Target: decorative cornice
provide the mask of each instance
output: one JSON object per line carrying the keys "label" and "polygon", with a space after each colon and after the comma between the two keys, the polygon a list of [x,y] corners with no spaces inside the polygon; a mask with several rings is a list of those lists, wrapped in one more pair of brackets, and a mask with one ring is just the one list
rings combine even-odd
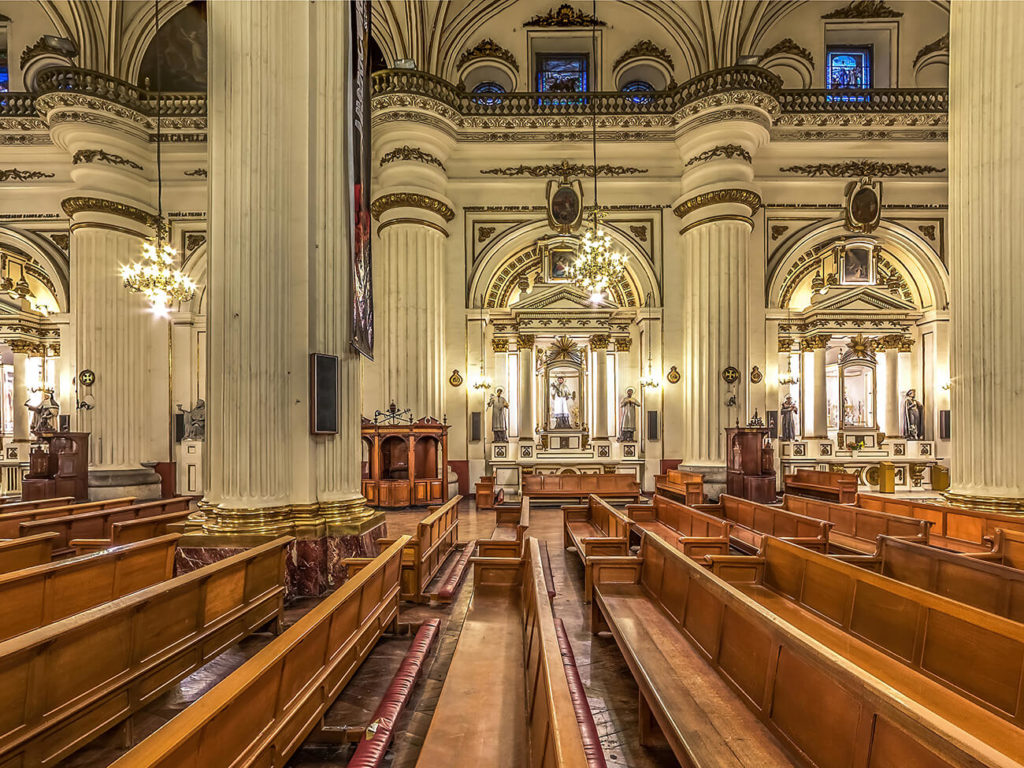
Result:
{"label": "decorative cornice", "polygon": [[474,47],[466,50],[462,55],[456,65],[457,69],[461,69],[467,64],[478,59],[497,59],[505,62],[518,72],[519,67],[515,57],[512,53],[489,38],[485,38]]}
{"label": "decorative cornice", "polygon": [[204,168],[196,168],[184,172],[184,176],[191,177],[208,178],[208,170]]}
{"label": "decorative cornice", "polygon": [[936,40],[922,47],[917,53],[913,62],[913,66],[916,67],[919,61],[926,56],[937,51],[949,51],[949,45],[950,37],[948,32]]}
{"label": "decorative cornice", "polygon": [[751,190],[738,188],[728,188],[716,190],[698,195],[688,199],[676,207],[673,212],[678,218],[683,218],[691,213],[704,207],[727,203],[735,203],[745,205],[750,209],[751,215],[761,208],[761,198],[757,193]]}
{"label": "decorative cornice", "polygon": [[[595,174],[595,166],[577,163],[571,163],[564,160],[559,164],[545,164],[529,166],[525,165],[481,170],[481,174],[508,176],[557,177],[566,178],[577,176],[593,178]],[[647,173],[648,169],[603,164],[596,166],[598,175],[613,176],[635,175]]]}
{"label": "decorative cornice", "polygon": [[694,164],[708,161],[716,157],[722,157],[729,159],[739,157],[748,163],[752,163],[752,158],[749,152],[739,145],[733,144],[719,145],[698,154],[686,162],[684,167],[688,167]]}
{"label": "decorative cornice", "polygon": [[610,342],[610,337],[606,334],[596,334],[589,337],[589,343],[591,348],[596,351],[607,350]]}
{"label": "decorative cornice", "polygon": [[632,338],[630,337],[618,337],[614,339],[615,349],[616,352],[627,352],[631,350]]}
{"label": "decorative cornice", "polygon": [[445,167],[441,161],[433,155],[415,147],[406,145],[391,150],[382,156],[379,164],[381,167],[389,163],[401,160],[411,160],[440,167],[442,171],[446,171]]}
{"label": "decorative cornice", "polygon": [[671,69],[673,65],[671,57],[667,50],[659,47],[650,40],[640,40],[630,48],[620,55],[613,65],[613,69],[617,69],[621,64],[632,59],[644,57],[657,59],[663,62]]}
{"label": "decorative cornice", "polygon": [[596,17],[574,8],[569,3],[564,3],[556,9],[551,9],[545,14],[535,16],[523,24],[524,27],[579,27],[606,26],[605,22],[600,20]]}
{"label": "decorative cornice", "polygon": [[43,171],[27,171],[14,168],[8,169],[0,169],[0,182],[15,181],[25,181],[44,178],[53,178],[56,174]]}
{"label": "decorative cornice", "polygon": [[385,211],[396,208],[419,208],[436,214],[443,218],[445,222],[451,222],[455,216],[454,212],[446,203],[431,197],[417,193],[390,193],[377,198],[371,204],[371,213],[374,219],[378,220]]}
{"label": "decorative cornice", "polygon": [[437,231],[447,238],[450,234],[444,228],[437,224],[426,220],[409,217],[398,217],[386,221],[378,226],[377,231],[378,235],[385,229],[391,226],[403,224],[409,224],[426,227]]}
{"label": "decorative cornice", "polygon": [[72,162],[74,164],[101,162],[115,166],[123,166],[139,170],[143,170],[143,166],[129,159],[119,155],[110,153],[102,149],[80,149],[73,154]]}
{"label": "decorative cornice", "polygon": [[890,18],[901,18],[904,14],[891,8],[882,0],[853,0],[848,5],[822,15],[821,19],[867,19]]}
{"label": "decorative cornice", "polygon": [[162,224],[157,216],[130,205],[101,198],[77,196],[64,199],[61,204],[63,210],[67,216],[72,217],[79,213],[88,212],[101,213],[123,217],[143,224],[151,228],[156,229]]}
{"label": "decorative cornice", "polygon": [[796,43],[793,39],[787,37],[765,50],[762,56],[762,60],[781,53],[786,54],[790,54],[805,60],[812,66],[814,65],[814,60],[810,51]]}
{"label": "decorative cornice", "polygon": [[839,163],[825,163],[806,165],[797,165],[780,168],[780,172],[789,173],[798,173],[809,176],[854,177],[860,178],[868,177],[917,176],[945,172],[946,169],[928,165],[916,165],[908,163],[890,163],[864,160],[862,161],[847,161]]}

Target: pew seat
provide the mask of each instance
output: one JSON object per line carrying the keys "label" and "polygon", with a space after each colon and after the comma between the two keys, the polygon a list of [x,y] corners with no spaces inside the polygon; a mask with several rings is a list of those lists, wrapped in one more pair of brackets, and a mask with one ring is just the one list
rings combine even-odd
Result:
{"label": "pew seat", "polygon": [[628,505],[625,510],[631,522],[631,526],[636,533],[649,533],[658,536],[689,556],[699,558],[712,553],[727,554],[730,546],[731,524],[723,519],[713,516],[673,499],[656,494],[649,505]]}
{"label": "pew seat", "polygon": [[784,486],[786,494],[802,495],[836,502],[842,504],[851,504],[855,502],[857,497],[857,477],[841,472],[834,472],[806,469],[798,469],[795,473],[784,477]]}
{"label": "pew seat", "polygon": [[495,507],[496,523],[490,537],[490,540],[522,542],[529,527],[530,521],[530,497],[524,497],[519,505],[500,505]]}
{"label": "pew seat", "polygon": [[625,555],[628,549],[630,526],[630,519],[599,497],[591,494],[586,505],[562,506],[563,520],[563,545],[565,549],[574,548],[582,561],[585,569],[585,579],[584,600],[589,603],[592,591],[590,570],[587,566],[591,557],[603,555]]}

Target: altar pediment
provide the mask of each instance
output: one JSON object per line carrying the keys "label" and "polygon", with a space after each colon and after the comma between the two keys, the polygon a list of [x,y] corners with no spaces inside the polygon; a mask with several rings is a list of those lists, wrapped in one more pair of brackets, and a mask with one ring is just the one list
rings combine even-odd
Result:
{"label": "altar pediment", "polygon": [[882,290],[874,286],[862,286],[849,288],[832,288],[829,293],[815,301],[804,313],[808,317],[822,312],[853,311],[869,311],[873,312],[884,311],[902,313],[918,313],[917,308],[911,303],[886,290]]}
{"label": "altar pediment", "polygon": [[590,296],[573,284],[560,284],[554,286],[546,287],[526,295],[509,308],[514,312],[545,310],[566,310],[570,311],[587,310],[617,310],[618,306],[603,297],[596,305],[591,299]]}

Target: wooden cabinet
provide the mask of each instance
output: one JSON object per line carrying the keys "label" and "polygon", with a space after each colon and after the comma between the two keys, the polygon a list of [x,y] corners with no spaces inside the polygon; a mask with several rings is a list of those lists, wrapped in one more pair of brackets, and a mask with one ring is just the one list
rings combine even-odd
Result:
{"label": "wooden cabinet", "polygon": [[378,414],[378,423],[364,418],[361,433],[364,454],[363,465],[362,492],[370,505],[391,508],[411,506],[427,506],[442,503],[448,499],[447,488],[448,454],[447,439],[448,425],[431,418],[405,422],[397,413]]}
{"label": "wooden cabinet", "polygon": [[776,499],[776,476],[774,470],[769,439],[769,430],[764,427],[734,427],[726,429],[727,469],[727,494],[761,503],[773,503]]}
{"label": "wooden cabinet", "polygon": [[33,450],[30,460],[30,471],[23,481],[23,499],[28,500],[51,498],[61,496],[71,496],[77,501],[88,501],[89,433],[60,432],[47,437],[45,448],[38,447]]}

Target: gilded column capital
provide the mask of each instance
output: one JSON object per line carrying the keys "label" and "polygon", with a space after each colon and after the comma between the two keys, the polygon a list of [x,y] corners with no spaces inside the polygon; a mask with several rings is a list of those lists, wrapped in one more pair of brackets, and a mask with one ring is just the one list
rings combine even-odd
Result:
{"label": "gilded column capital", "polygon": [[110,215],[125,218],[155,230],[162,224],[156,215],[130,205],[109,199],[85,196],[74,196],[62,199],[61,206],[65,214],[73,219],[76,215],[84,213],[96,213]]}
{"label": "gilded column capital", "polygon": [[37,356],[42,354],[43,346],[37,342],[23,339],[10,339],[5,342],[11,349],[13,353]]}
{"label": "gilded column capital", "polygon": [[50,356],[55,357],[59,357],[61,353],[61,346],[59,342],[51,342],[48,346],[48,351]]}
{"label": "gilded column capital", "polygon": [[386,211],[397,208],[414,208],[428,211],[439,216],[446,222],[450,222],[454,219],[455,214],[451,207],[437,199],[423,194],[411,192],[397,192],[383,195],[375,199],[371,204],[371,213],[374,219],[379,221],[381,215]]}
{"label": "gilded column capital", "polygon": [[705,207],[722,204],[739,204],[748,207],[752,216],[760,209],[762,202],[760,195],[752,190],[740,188],[724,188],[699,194],[689,198],[675,207],[673,211],[677,217],[683,218],[692,213]]}
{"label": "gilded column capital", "polygon": [[806,352],[826,349],[831,336],[827,334],[816,334],[805,338],[800,342],[801,350]]}
{"label": "gilded column capital", "polygon": [[610,342],[610,337],[606,334],[597,334],[590,336],[589,343],[592,349],[597,350],[607,350]]}
{"label": "gilded column capital", "polygon": [[625,352],[630,351],[632,343],[632,337],[618,337],[614,339],[615,349],[616,352]]}
{"label": "gilded column capital", "polygon": [[778,338],[778,352],[783,353],[788,353],[792,351],[793,343],[793,339],[789,338]]}
{"label": "gilded column capital", "polygon": [[498,337],[496,338],[492,338],[491,342],[492,350],[495,352],[508,352],[509,348],[509,339],[504,337]]}
{"label": "gilded column capital", "polygon": [[898,344],[898,348],[899,352],[911,352],[915,341],[913,338],[907,337],[901,337]]}
{"label": "gilded column capital", "polygon": [[888,334],[878,337],[876,340],[876,345],[879,350],[899,350],[905,337],[901,334]]}
{"label": "gilded column capital", "polygon": [[517,342],[520,350],[527,349],[532,349],[535,343],[535,336],[531,334],[519,334],[517,337]]}

